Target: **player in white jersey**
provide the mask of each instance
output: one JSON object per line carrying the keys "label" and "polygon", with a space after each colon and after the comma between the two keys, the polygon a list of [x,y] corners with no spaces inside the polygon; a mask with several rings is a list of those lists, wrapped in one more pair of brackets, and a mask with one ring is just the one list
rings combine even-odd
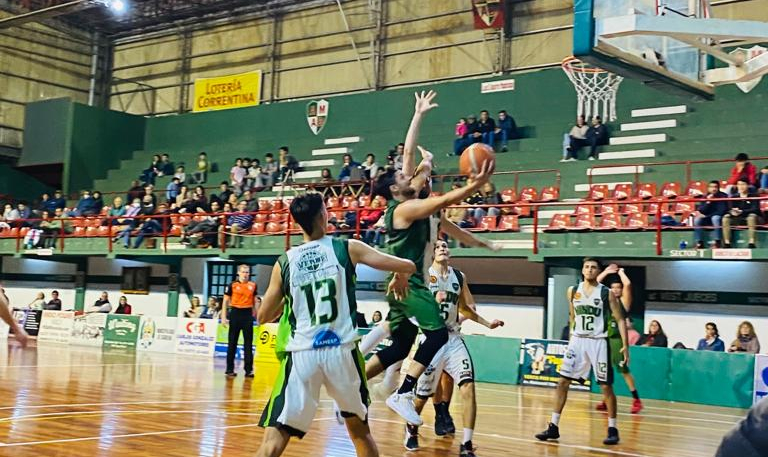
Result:
{"label": "player in white jersey", "polygon": [[281,455],[292,436],[302,437],[308,431],[318,406],[321,386],[325,386],[327,392],[339,405],[358,456],[379,456],[367,422],[369,400],[363,358],[357,347],[355,284],[355,264],[362,263],[377,269],[396,273],[389,287],[399,297],[407,292],[408,277],[417,269],[413,262],[381,253],[357,240],[341,240],[326,236],[328,217],[321,195],[315,193],[296,197],[290,205],[291,216],[302,228],[305,243],[284,253],[273,268],[269,286],[258,312],[259,323],[272,322],[282,311],[275,350],[282,364],[272,394],[259,424],[266,429],[262,445],[257,453],[258,457],[275,457]]}
{"label": "player in white jersey", "polygon": [[592,258],[584,258],[582,272],[584,281],[579,283],[577,287],[569,287],[567,294],[570,314],[571,336],[564,359],[559,371],[560,377],[556,392],[555,406],[547,430],[535,435],[538,440],[559,439],[559,421],[566,402],[569,388],[572,381],[583,383],[589,376],[591,368],[603,393],[609,415],[608,426],[608,437],[602,442],[607,445],[617,444],[620,440],[616,422],[616,398],[612,388],[613,373],[607,336],[612,316],[616,316],[622,343],[621,351],[624,365],[628,364],[629,356],[624,311],[618,299],[608,288],[597,281],[600,270],[599,262]]}
{"label": "player in white jersey", "polygon": [[[472,441],[476,415],[476,406],[474,380],[474,369],[471,357],[461,335],[460,314],[490,329],[494,329],[505,324],[501,320],[486,321],[473,309],[474,299],[469,291],[465,275],[461,272],[449,266],[450,254],[447,242],[440,240],[435,243],[434,260],[429,270],[428,287],[435,297],[440,306],[440,311],[449,333],[449,340],[436,354],[417,384],[415,407],[417,412],[421,413],[428,398],[436,393],[443,371],[447,373],[459,387],[462,399],[464,428],[459,455],[463,457],[475,457]],[[418,450],[418,427],[407,423],[406,428],[405,447],[409,450]]]}

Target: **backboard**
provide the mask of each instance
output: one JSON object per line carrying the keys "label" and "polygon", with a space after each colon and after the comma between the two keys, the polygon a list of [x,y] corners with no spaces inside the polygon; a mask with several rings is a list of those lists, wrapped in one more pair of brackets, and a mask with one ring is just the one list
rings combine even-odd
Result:
{"label": "backboard", "polygon": [[676,92],[691,93],[704,98],[713,98],[715,85],[753,81],[768,72],[768,53],[761,54],[755,50],[738,55],[732,53],[733,49],[768,41],[768,23],[753,21],[731,20],[712,18],[708,0],[575,0],[574,33],[574,56],[593,65],[626,77],[640,80],[652,86]]}

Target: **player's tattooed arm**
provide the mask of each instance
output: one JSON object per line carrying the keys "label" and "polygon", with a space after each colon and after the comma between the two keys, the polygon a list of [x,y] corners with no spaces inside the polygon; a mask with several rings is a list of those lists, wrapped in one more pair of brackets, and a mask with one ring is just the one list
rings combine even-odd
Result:
{"label": "player's tattooed arm", "polygon": [[444,212],[441,216],[440,227],[442,231],[446,233],[449,237],[454,239],[465,245],[473,247],[481,247],[489,249],[493,251],[498,251],[502,248],[491,241],[480,238],[469,232],[459,227],[454,223],[446,218]]}
{"label": "player's tattooed arm", "polygon": [[496,319],[489,321],[485,319],[476,312],[476,306],[474,298],[469,290],[466,279],[466,275],[462,274],[464,280],[458,303],[459,307],[459,313],[471,320],[476,322],[490,329],[494,329],[501,326],[504,326],[504,322],[500,320]]}
{"label": "player's tattooed arm", "polygon": [[625,312],[618,299],[614,295],[613,293],[609,293],[609,301],[612,313],[615,316],[622,342],[622,347],[621,352],[624,357],[624,363],[626,366],[629,362],[629,354],[627,333],[625,317],[626,316]]}
{"label": "player's tattooed arm", "polygon": [[403,154],[403,172],[406,176],[411,177],[415,175],[415,155],[421,123],[427,112],[439,106],[432,102],[438,93],[431,91],[427,92],[415,93],[415,102],[414,113],[405,140]]}
{"label": "player's tattooed arm", "polygon": [[279,263],[275,263],[267,290],[263,296],[257,314],[257,319],[260,324],[272,322],[279,316],[283,305],[282,283],[282,271]]}

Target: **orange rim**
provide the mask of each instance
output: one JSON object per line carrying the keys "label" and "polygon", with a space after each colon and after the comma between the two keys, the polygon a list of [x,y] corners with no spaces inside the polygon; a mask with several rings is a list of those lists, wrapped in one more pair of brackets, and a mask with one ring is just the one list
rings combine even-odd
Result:
{"label": "orange rim", "polygon": [[590,64],[588,64],[573,56],[569,56],[562,60],[561,65],[564,70],[569,71],[583,73],[607,73],[607,71],[596,67],[585,67]]}

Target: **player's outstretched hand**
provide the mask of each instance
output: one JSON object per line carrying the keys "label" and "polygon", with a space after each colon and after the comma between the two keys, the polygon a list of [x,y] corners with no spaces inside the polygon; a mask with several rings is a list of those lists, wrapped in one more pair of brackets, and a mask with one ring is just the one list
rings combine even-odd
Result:
{"label": "player's outstretched hand", "polygon": [[502,327],[504,326],[504,322],[500,320],[496,319],[494,319],[490,324],[489,328],[492,329],[494,329],[498,327]]}
{"label": "player's outstretched hand", "polygon": [[495,164],[495,160],[486,160],[483,164],[478,173],[470,177],[472,180],[472,184],[478,188],[482,187],[486,183],[489,181],[494,171]]}
{"label": "player's outstretched hand", "polygon": [[417,145],[417,147],[422,157],[422,161],[426,161],[431,162],[434,156],[434,154],[427,150],[423,147],[419,145]]}
{"label": "player's outstretched hand", "polygon": [[618,273],[619,269],[619,267],[617,264],[613,263],[604,268],[607,273]]}
{"label": "player's outstretched hand", "polygon": [[498,252],[502,249],[501,245],[500,245],[489,240],[483,240],[483,247],[484,247],[494,252]]}
{"label": "player's outstretched hand", "polygon": [[28,343],[29,339],[29,335],[28,334],[23,328],[19,327],[15,330],[14,335],[16,340],[22,347],[26,347]]}
{"label": "player's outstretched hand", "polygon": [[629,351],[627,347],[625,346],[624,345],[620,351],[620,353],[622,353],[624,358],[623,360],[624,366],[628,366],[629,362]]}
{"label": "player's outstretched hand", "polygon": [[397,273],[395,273],[387,288],[387,295],[391,292],[396,300],[401,301],[407,297],[408,293],[408,276]]}
{"label": "player's outstretched hand", "polygon": [[423,90],[420,94],[418,92],[414,94],[416,99],[415,106],[415,112],[418,114],[424,114],[429,111],[439,106],[437,103],[432,103],[437,94],[435,91],[431,90],[426,93]]}

